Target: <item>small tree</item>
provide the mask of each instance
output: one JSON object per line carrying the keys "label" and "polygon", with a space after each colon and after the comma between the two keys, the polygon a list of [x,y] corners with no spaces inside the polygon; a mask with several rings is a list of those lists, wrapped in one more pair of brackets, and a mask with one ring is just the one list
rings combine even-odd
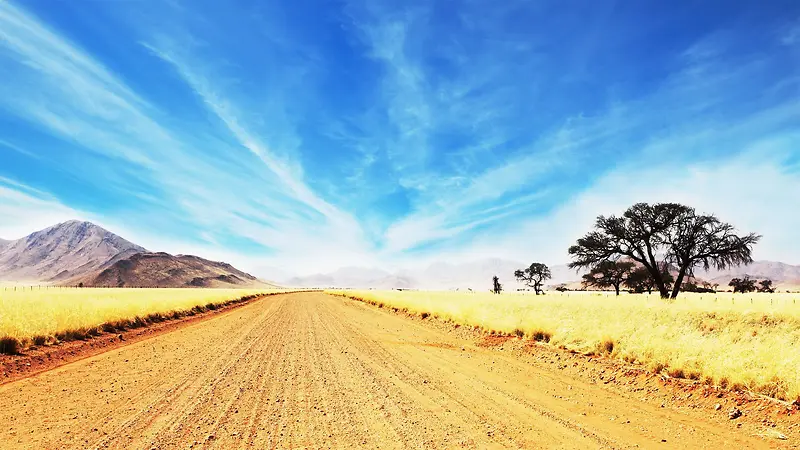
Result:
{"label": "small tree", "polygon": [[534,288],[536,295],[543,294],[542,286],[545,281],[551,278],[551,273],[549,268],[545,264],[539,263],[532,263],[528,268],[516,270],[514,273],[515,278],[530,287]]}
{"label": "small tree", "polygon": [[611,261],[607,260],[602,262],[596,266],[587,274],[583,275],[583,284],[587,286],[595,286],[602,289],[613,287],[617,296],[619,294],[621,285],[626,282],[634,268],[634,263],[627,261]]}
{"label": "small tree", "polygon": [[752,279],[747,275],[745,275],[744,278],[734,278],[729,282],[729,286],[733,287],[733,292],[736,293],[738,292],[745,293],[756,291],[756,280]]}
{"label": "small tree", "polygon": [[499,281],[499,277],[495,275],[494,277],[493,275],[493,293],[495,294],[499,294],[501,293],[503,288],[502,287],[501,283]]}
{"label": "small tree", "polygon": [[774,293],[775,289],[772,284],[772,280],[766,279],[759,281],[759,284],[758,291],[764,293]]}

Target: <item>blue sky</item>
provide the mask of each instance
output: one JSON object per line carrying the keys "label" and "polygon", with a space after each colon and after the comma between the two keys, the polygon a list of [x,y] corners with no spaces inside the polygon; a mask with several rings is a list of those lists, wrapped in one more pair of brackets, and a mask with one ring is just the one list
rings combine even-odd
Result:
{"label": "blue sky", "polygon": [[0,238],[15,238],[71,217],[92,220],[148,248],[226,260],[263,276],[324,271],[351,265],[394,267],[489,257],[556,263],[567,262],[566,247],[587,230],[596,214],[618,213],[635,201],[681,201],[765,236],[755,256],[800,264],[800,3],[794,1],[744,2],[314,1],[191,1],[63,2],[27,0],[0,4]]}

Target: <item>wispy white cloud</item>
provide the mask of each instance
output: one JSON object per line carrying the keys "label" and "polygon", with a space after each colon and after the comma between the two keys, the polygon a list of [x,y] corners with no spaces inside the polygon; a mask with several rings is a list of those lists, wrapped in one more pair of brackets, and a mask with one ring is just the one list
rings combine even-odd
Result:
{"label": "wispy white cloud", "polygon": [[[764,234],[763,254],[790,257],[776,239],[784,239],[797,218],[781,209],[779,221],[767,221],[762,195],[790,203],[781,185],[797,188],[797,158],[775,156],[792,152],[800,107],[796,96],[797,78],[771,53],[744,55],[724,30],[626,71],[609,41],[631,41],[629,34],[612,34],[602,16],[586,26],[591,29],[570,45],[552,47],[554,29],[530,26],[529,17],[550,18],[553,6],[511,1],[490,10],[467,1],[452,18],[424,2],[396,4],[352,1],[335,29],[310,32],[306,43],[296,42],[298,32],[258,8],[250,14],[190,2],[159,12],[172,26],[161,27],[161,18],[132,6],[136,19],[126,22],[130,50],[153,75],[144,80],[127,77],[116,64],[84,49],[19,6],[0,1],[0,113],[15,116],[64,143],[62,154],[50,150],[51,164],[99,191],[112,191],[121,202],[110,211],[5,180],[6,211],[24,220],[26,203],[34,211],[55,210],[53,218],[73,214],[96,221],[149,248],[229,260],[247,270],[279,266],[289,272],[312,272],[350,265],[388,265],[454,257],[493,256],[563,262],[566,248],[599,214],[620,210],[633,201],[680,200]],[[358,74],[358,92],[319,92],[313,76],[331,75],[320,87],[340,89],[338,74],[350,81]],[[2,138],[0,151],[41,156],[12,137]],[[749,163],[754,184],[747,189],[730,180],[743,177]],[[793,29],[786,28],[774,44],[793,45]],[[772,151],[754,160],[743,157],[760,152],[759,145]],[[154,78],[169,88],[147,90]],[[282,9],[270,3],[268,11],[281,18]],[[75,212],[63,203],[88,206]],[[747,215],[735,205],[748,204]],[[729,203],[729,192],[741,199]]]}
{"label": "wispy white cloud", "polygon": [[620,214],[629,206],[637,202],[680,202],[694,207],[700,212],[716,214],[720,219],[731,223],[742,233],[755,232],[763,235],[763,239],[755,248],[755,258],[777,260],[792,264],[800,264],[800,243],[793,237],[800,226],[800,212],[792,206],[800,189],[800,170],[787,164],[800,136],[794,132],[755,142],[741,153],[724,161],[700,161],[683,164],[671,162],[641,167],[632,172],[629,166],[603,175],[590,187],[576,194],[546,214],[515,220],[512,227],[491,229],[474,237],[468,245],[445,246],[432,252],[396,259],[399,266],[413,266],[443,260],[476,260],[492,257],[500,257],[520,261],[541,261],[550,264],[562,264],[569,261],[567,248],[590,229],[598,215]]}
{"label": "wispy white cloud", "polygon": [[[326,254],[355,259],[366,253],[366,246],[361,240],[358,222],[318,196],[303,182],[301,172],[290,163],[279,159],[239,119],[235,106],[224,98],[201,73],[176,55],[150,47],[153,52],[172,65],[224,125],[229,135],[219,137],[225,148],[197,148],[197,141],[187,139],[188,130],[176,125],[163,126],[160,111],[130,89],[125,83],[81,49],[53,31],[19,7],[3,2],[0,8],[0,56],[10,69],[8,78],[1,88],[0,106],[57,136],[70,140],[84,150],[123,161],[147,181],[147,189],[131,193],[165,201],[150,209],[135,205],[122,212],[129,218],[150,216],[155,223],[167,216],[172,220],[214,230],[215,235],[245,238],[267,247],[272,257],[299,268],[320,269],[331,262]],[[230,153],[223,157],[228,170],[220,170],[220,156],[223,149]],[[124,225],[126,221],[109,217],[104,223]],[[95,175],[112,183],[114,178],[101,172]],[[304,254],[305,262],[285,256],[293,254]],[[120,179],[121,187],[130,188],[130,178]],[[147,239],[155,233],[131,233]],[[151,248],[164,248],[152,244],[155,240],[141,243]],[[238,172],[252,174],[251,178],[240,177]],[[261,163],[261,169],[254,169],[256,160]],[[25,217],[21,210],[15,210],[19,217]],[[79,172],[81,167],[68,167]],[[184,246],[197,245],[185,241]],[[172,250],[179,246],[166,245]]]}
{"label": "wispy white cloud", "polygon": [[344,214],[312,192],[302,180],[299,171],[279,159],[244,126],[238,118],[240,114],[235,111],[235,107],[216,91],[207,78],[199,73],[196,69],[172,52],[168,53],[153,46],[145,43],[144,45],[160,58],[171,64],[194,90],[204,103],[225,125],[241,146],[247,149],[263,162],[267,169],[277,176],[279,180],[296,200],[312,208],[330,220],[344,227],[345,233],[358,228],[358,224],[351,218]]}
{"label": "wispy white cloud", "polygon": [[[470,175],[446,186],[417,188],[419,199],[413,212],[390,226],[385,236],[387,249],[396,252],[411,250],[429,243],[437,243],[434,251],[440,251],[443,240],[454,239],[444,246],[461,247],[472,245],[471,232],[490,224],[495,234],[513,233],[520,217],[546,215],[559,202],[571,197],[570,192],[560,192],[559,187],[570,190],[577,184],[590,185],[615,166],[640,168],[652,164],[689,164],[704,159],[723,160],[742,151],[756,140],[780,134],[800,113],[800,104],[795,99],[761,94],[751,83],[766,71],[772,61],[757,59],[731,66],[722,56],[728,50],[720,37],[716,35],[697,42],[684,52],[676,62],[675,69],[650,92],[629,98],[609,101],[601,113],[593,115],[578,114],[567,120],[561,127],[520,142],[518,133],[508,132],[495,139],[499,142],[517,141],[516,146],[505,150],[506,158],[481,170],[472,170]],[[493,214],[503,204],[518,212],[516,219],[510,221],[510,213]],[[517,205],[519,197],[537,193],[526,204]],[[428,184],[435,175],[430,172],[423,172],[419,175]],[[550,233],[560,233],[561,228],[555,227]]]}
{"label": "wispy white cloud", "polygon": [[3,139],[0,139],[0,151],[5,151],[6,149],[14,151],[18,153],[34,159],[41,159],[41,157],[35,153],[25,149],[17,145],[7,141]]}
{"label": "wispy white cloud", "polygon": [[45,228],[57,223],[72,219],[85,217],[84,214],[62,204],[55,198],[42,191],[7,178],[0,177],[0,215],[3,219],[0,223],[0,238],[11,240],[23,237],[31,233],[31,231]]}
{"label": "wispy white cloud", "polygon": [[780,40],[782,44],[789,46],[794,46],[800,44],[800,17],[795,22],[784,29],[780,36]]}

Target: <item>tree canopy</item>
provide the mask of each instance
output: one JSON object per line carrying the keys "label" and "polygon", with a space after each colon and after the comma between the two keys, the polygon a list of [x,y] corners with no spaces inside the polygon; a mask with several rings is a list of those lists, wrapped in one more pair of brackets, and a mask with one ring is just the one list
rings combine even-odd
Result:
{"label": "tree canopy", "polygon": [[746,275],[742,278],[732,278],[729,283],[729,286],[733,288],[734,293],[740,292],[741,293],[746,293],[756,291],[756,280],[753,279]]}
{"label": "tree canopy", "polygon": [[766,279],[759,281],[759,284],[758,291],[764,293],[774,293],[775,291],[772,280]]}
{"label": "tree canopy", "polygon": [[536,295],[543,293],[542,286],[545,281],[551,278],[551,271],[544,263],[533,263],[527,268],[523,269],[519,269],[514,272],[516,279],[524,283],[528,286],[534,288]]}
{"label": "tree canopy", "polygon": [[[568,265],[572,268],[594,268],[604,261],[615,261],[624,258],[634,261],[646,269],[661,296],[676,298],[685,277],[694,275],[694,270],[699,267],[705,269],[713,268],[722,269],[752,262],[752,248],[759,240],[761,236],[752,233],[742,236],[736,234],[733,226],[720,220],[713,215],[699,214],[693,208],[675,203],[637,203],[626,210],[622,216],[599,216],[593,229],[568,249],[573,261]],[[677,274],[673,282],[667,279],[664,272],[665,267],[675,267]]]}
{"label": "tree canopy", "polygon": [[627,281],[635,266],[633,262],[627,261],[615,261],[607,260],[601,262],[590,270],[591,271],[583,276],[583,284],[587,286],[595,286],[604,289],[614,287],[617,296],[620,292],[620,286]]}
{"label": "tree canopy", "polygon": [[[646,267],[640,266],[633,269],[633,270],[628,276],[625,284],[629,289],[635,293],[643,293],[646,291],[649,295],[656,287],[655,281]],[[660,267],[661,277],[665,284],[671,284],[674,280],[667,266]]]}

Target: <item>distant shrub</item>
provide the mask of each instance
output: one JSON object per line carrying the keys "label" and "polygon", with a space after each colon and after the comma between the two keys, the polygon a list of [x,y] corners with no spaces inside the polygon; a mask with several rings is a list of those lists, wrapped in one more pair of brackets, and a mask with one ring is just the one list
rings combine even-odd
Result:
{"label": "distant shrub", "polygon": [[543,342],[550,342],[551,338],[552,338],[552,334],[549,332],[542,330],[539,329],[532,332],[531,336],[534,341]]}

